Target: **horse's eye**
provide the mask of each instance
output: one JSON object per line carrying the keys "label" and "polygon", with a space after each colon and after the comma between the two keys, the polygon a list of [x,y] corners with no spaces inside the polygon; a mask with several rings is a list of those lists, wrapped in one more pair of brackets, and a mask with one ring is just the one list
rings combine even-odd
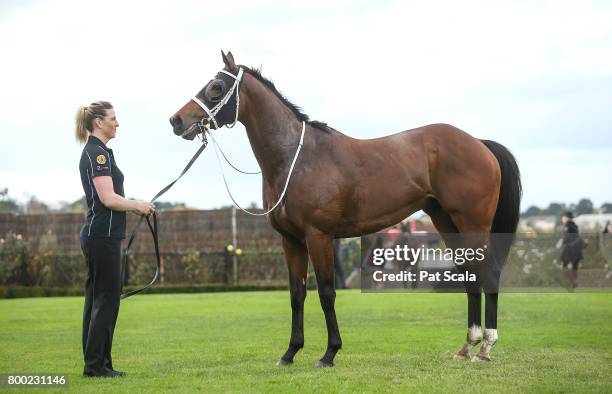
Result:
{"label": "horse's eye", "polygon": [[213,102],[221,101],[225,88],[223,80],[215,80],[210,83],[206,89],[205,94],[207,99]]}

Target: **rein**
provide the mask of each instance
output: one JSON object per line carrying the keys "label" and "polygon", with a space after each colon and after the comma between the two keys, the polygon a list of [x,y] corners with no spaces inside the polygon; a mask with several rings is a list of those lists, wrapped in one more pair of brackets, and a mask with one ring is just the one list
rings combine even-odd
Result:
{"label": "rein", "polygon": [[[151,233],[155,249],[157,263],[155,275],[149,284],[139,289],[134,290],[121,294],[121,299],[124,299],[141,292],[153,285],[159,277],[161,268],[161,259],[159,249],[157,215],[154,211],[153,216],[153,225],[148,216],[141,216],[138,222],[132,231],[127,246],[124,250],[123,257],[123,266],[122,273],[125,274],[125,268],[127,267],[129,254],[132,244],[136,238],[137,233],[145,218]],[[203,134],[202,144],[177,178],[158,192],[151,200],[151,202],[155,202],[158,198],[168,191],[191,167],[206,147],[208,142],[205,136]]]}

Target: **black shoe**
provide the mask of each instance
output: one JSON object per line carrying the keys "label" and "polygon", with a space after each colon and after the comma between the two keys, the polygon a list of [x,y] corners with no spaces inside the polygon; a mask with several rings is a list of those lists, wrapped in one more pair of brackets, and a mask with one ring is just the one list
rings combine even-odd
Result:
{"label": "black shoe", "polygon": [[124,377],[126,376],[126,372],[120,371],[115,370],[106,368],[106,371],[109,372],[113,373],[117,376],[114,377]]}
{"label": "black shoe", "polygon": [[114,378],[123,377],[126,375],[125,372],[116,371],[112,370],[105,369],[103,372],[84,372],[83,375],[85,377],[95,377]]}

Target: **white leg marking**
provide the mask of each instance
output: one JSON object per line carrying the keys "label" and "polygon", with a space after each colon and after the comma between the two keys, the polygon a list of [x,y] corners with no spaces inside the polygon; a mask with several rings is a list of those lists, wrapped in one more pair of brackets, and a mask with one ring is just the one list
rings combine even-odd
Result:
{"label": "white leg marking", "polygon": [[471,344],[474,345],[478,344],[483,338],[482,327],[477,325],[472,325],[468,330],[467,338],[466,341]]}
{"label": "white leg marking", "polygon": [[482,330],[482,326],[474,325],[470,327],[469,326],[466,337],[466,342],[462,348],[462,349],[457,352],[454,357],[455,359],[468,360],[470,351],[474,348],[473,347],[482,341],[483,337]]}
{"label": "white leg marking", "polygon": [[487,361],[491,361],[490,352],[492,348],[498,340],[498,336],[497,329],[485,329],[483,345],[481,347],[477,355],[472,358],[472,362]]}

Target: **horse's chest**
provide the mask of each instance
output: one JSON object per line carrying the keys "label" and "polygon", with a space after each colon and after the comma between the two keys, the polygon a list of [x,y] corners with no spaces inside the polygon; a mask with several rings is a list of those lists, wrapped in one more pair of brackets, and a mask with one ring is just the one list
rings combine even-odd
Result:
{"label": "horse's chest", "polygon": [[302,236],[303,232],[290,217],[286,212],[283,204],[277,208],[274,212],[269,215],[269,221],[273,228],[280,233],[286,235],[291,235],[294,237],[298,238]]}

